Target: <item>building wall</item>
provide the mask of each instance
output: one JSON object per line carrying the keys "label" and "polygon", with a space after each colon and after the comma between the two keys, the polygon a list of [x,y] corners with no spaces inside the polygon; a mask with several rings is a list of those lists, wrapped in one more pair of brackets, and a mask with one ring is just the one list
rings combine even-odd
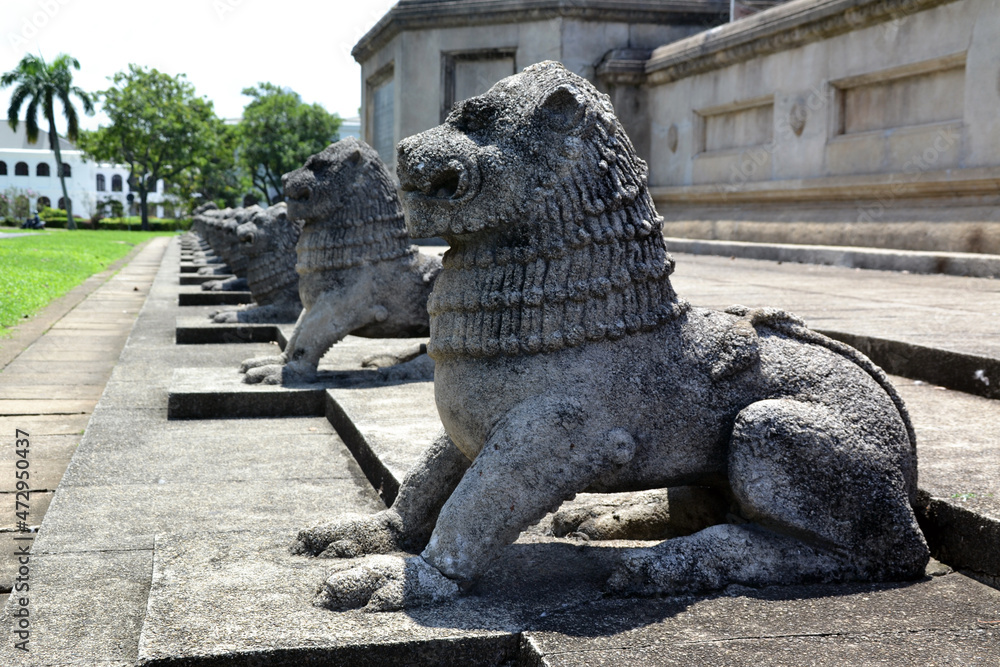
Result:
{"label": "building wall", "polygon": [[[595,70],[604,55],[612,49],[631,46],[648,49],[690,34],[701,28],[690,25],[650,25],[638,23],[593,21],[564,17],[541,20],[409,30],[401,31],[383,46],[360,61],[364,90],[362,112],[362,137],[379,151],[383,160],[394,170],[395,161],[394,146],[403,138],[423,131],[440,123],[453,102],[484,92],[500,79],[543,60],[557,60],[573,71],[596,82]],[[376,95],[392,87],[392,139],[381,135],[382,123],[376,123]]]}
{"label": "building wall", "polygon": [[[645,68],[650,142],[650,182],[668,234],[706,238],[895,246],[915,249],[1000,252],[1000,19],[996,0],[965,0],[918,3],[855,0],[838,4],[857,27],[831,36],[818,27],[813,40],[713,69],[697,63],[713,51],[703,35],[656,50]],[[743,37],[759,32],[760,39],[740,39],[739,23],[728,26],[727,42],[750,51],[773,37],[754,19],[808,14],[836,3],[796,0],[747,20]],[[903,7],[883,20],[866,23],[863,12],[871,14],[891,4]],[[720,61],[738,47],[718,49]],[[657,61],[669,64],[658,71]]]}

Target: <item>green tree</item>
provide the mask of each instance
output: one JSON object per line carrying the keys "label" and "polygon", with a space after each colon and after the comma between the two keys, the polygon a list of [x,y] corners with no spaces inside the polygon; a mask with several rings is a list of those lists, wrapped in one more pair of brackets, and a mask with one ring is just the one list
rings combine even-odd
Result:
{"label": "green tree", "polygon": [[250,191],[252,187],[237,159],[240,135],[238,125],[228,124],[215,117],[211,122],[213,126],[211,132],[212,141],[204,146],[198,157],[197,162],[171,184],[171,192],[189,204],[189,209],[212,200],[222,208],[240,206],[244,194]]}
{"label": "green tree", "polygon": [[66,206],[68,229],[76,229],[72,208],[72,202],[68,194],[55,121],[55,102],[60,102],[67,125],[66,138],[76,142],[79,132],[78,116],[70,96],[78,97],[87,115],[93,114],[93,104],[88,94],[78,87],[72,85],[72,69],[80,70],[79,61],[66,54],[60,54],[49,64],[42,57],[28,54],[19,63],[15,69],[5,73],[0,78],[0,89],[15,85],[7,112],[8,123],[13,130],[17,130],[21,108],[26,101],[25,120],[28,140],[31,144],[37,142],[39,133],[38,114],[39,108],[48,124],[49,144],[55,155],[57,172]]}
{"label": "green tree", "polygon": [[309,156],[320,151],[335,139],[342,120],[335,114],[331,114],[318,104],[305,104],[297,93],[270,83],[261,83],[255,88],[245,88],[242,93],[252,98],[245,108],[240,127],[240,160],[249,173],[254,187],[262,193],[268,204],[283,200],[281,180],[283,174],[301,167]]}
{"label": "green tree", "polygon": [[194,88],[182,73],[175,77],[155,70],[130,64],[127,71],[116,73],[111,79],[113,86],[98,93],[104,111],[110,119],[110,125],[81,134],[80,146],[89,157],[96,160],[130,165],[130,182],[134,183],[139,195],[142,230],[149,230],[147,197],[160,179],[175,182],[204,159],[206,148],[214,143],[213,130],[217,127],[212,102],[195,95]]}

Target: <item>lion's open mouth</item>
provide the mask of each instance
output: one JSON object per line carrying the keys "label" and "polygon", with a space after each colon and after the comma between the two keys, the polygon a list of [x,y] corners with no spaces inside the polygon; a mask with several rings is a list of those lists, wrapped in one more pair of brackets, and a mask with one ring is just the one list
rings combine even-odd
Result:
{"label": "lion's open mouth", "polygon": [[412,173],[406,173],[401,180],[401,188],[404,192],[416,194],[425,198],[444,201],[449,200],[453,201],[461,199],[469,191],[470,179],[468,170],[458,160],[452,160],[435,172],[426,174],[422,163],[417,165],[412,169]]}

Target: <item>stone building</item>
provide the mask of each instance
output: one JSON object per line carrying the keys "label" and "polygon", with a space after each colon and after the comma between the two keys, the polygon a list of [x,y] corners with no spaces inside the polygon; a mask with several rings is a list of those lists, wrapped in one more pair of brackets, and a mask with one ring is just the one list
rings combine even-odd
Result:
{"label": "stone building", "polygon": [[401,0],[353,49],[363,73],[362,135],[392,162],[395,142],[438,123],[454,101],[482,92],[498,79],[542,59],[558,59],[608,92],[640,155],[649,162],[651,188],[668,235],[710,239],[888,247],[921,250],[1000,253],[1000,10],[996,0],[794,0],[726,24],[730,2],[572,2],[517,0],[437,1]]}
{"label": "stone building", "polygon": [[558,60],[573,71],[594,81],[596,67],[610,50],[634,50],[647,56],[653,48],[696,33],[728,20],[729,0],[462,0],[400,0],[355,46],[352,53],[363,69],[362,137],[375,148],[390,168],[394,168],[396,144],[399,140],[440,123],[454,102],[486,91],[495,82],[534,63],[547,59]]}
{"label": "stone building", "polygon": [[637,86],[651,140],[648,156],[652,189],[667,235],[730,240],[867,246],[1000,254],[1000,5],[994,0],[797,0],[657,50],[626,78],[606,68],[605,85]]}

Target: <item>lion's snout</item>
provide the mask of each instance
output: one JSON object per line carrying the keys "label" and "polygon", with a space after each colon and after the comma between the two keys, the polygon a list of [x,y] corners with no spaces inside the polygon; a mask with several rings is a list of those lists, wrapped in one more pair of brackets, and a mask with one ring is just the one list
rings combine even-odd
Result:
{"label": "lion's snout", "polygon": [[442,201],[462,199],[477,182],[474,158],[474,145],[460,133],[450,132],[448,126],[441,126],[415,136],[407,138],[399,143],[397,151],[397,172],[403,192],[418,194],[428,198]]}
{"label": "lion's snout", "polygon": [[303,182],[298,176],[298,172],[291,172],[282,176],[282,185],[286,201],[295,201],[300,202],[308,200],[311,194],[311,189],[308,184]]}
{"label": "lion's snout", "polygon": [[258,229],[256,225],[252,222],[248,222],[240,225],[236,231],[238,240],[243,244],[252,245],[255,243],[257,237]]}

